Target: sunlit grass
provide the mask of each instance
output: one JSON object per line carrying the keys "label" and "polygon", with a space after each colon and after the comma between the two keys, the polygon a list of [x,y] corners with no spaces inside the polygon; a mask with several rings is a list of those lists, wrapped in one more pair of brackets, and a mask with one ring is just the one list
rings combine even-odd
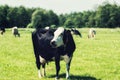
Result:
{"label": "sunlit grass", "polygon": [[[120,78],[120,29],[100,29],[98,28],[96,29],[97,33],[96,37],[93,39],[89,39],[87,38],[88,28],[83,28],[79,30],[84,38],[79,38],[79,36],[73,35],[76,45],[77,48],[76,49],[74,53],[73,59],[71,64],[70,75],[72,80],[99,80],[97,79],[104,80],[119,80]],[[27,29],[21,29],[20,31],[21,37],[14,37],[11,32],[9,28],[4,35],[0,35],[0,80],[41,80],[38,78],[36,64],[35,65],[35,60],[33,52],[33,48],[31,38],[31,30]],[[55,72],[55,67],[54,62],[52,62],[47,65],[46,67],[47,77],[40,79],[43,80],[54,80]],[[65,65],[64,61],[61,61],[60,79],[63,80],[65,79]]]}

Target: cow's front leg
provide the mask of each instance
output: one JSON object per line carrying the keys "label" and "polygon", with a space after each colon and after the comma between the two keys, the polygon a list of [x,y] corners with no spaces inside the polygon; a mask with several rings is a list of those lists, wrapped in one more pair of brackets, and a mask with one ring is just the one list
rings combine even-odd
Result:
{"label": "cow's front leg", "polygon": [[60,65],[60,57],[58,57],[56,58],[55,59],[56,71],[56,76],[55,80],[58,80],[59,78]]}
{"label": "cow's front leg", "polygon": [[65,56],[66,68],[66,79],[69,79],[69,74],[70,66],[72,58],[68,56]]}
{"label": "cow's front leg", "polygon": [[68,63],[66,63],[66,79],[70,78],[69,77],[69,73],[70,67],[70,62]]}

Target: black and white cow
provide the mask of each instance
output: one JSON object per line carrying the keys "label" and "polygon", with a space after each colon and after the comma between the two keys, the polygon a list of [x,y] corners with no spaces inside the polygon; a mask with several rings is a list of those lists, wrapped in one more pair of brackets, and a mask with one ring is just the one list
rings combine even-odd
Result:
{"label": "black and white cow", "polygon": [[12,28],[12,33],[16,38],[16,34],[19,38],[20,36],[20,34],[17,27],[16,26]]}
{"label": "black and white cow", "polygon": [[[61,27],[57,28],[59,29],[47,29],[49,30],[43,29],[39,29],[33,32],[32,35],[32,39],[34,51],[35,56],[36,60],[36,65],[38,69],[38,76],[40,77],[44,77],[46,75],[45,70],[45,64],[50,61],[54,59],[55,60],[56,70],[56,79],[60,78],[59,77],[60,65],[60,61],[62,57],[66,63],[66,78],[69,78],[69,74],[71,59],[72,61],[73,52],[75,51],[76,47],[72,36],[70,30],[67,30]],[[40,68],[41,64],[43,69],[44,69],[43,74],[40,72]]]}
{"label": "black and white cow", "polygon": [[2,36],[4,32],[5,34],[5,28],[4,27],[0,27],[0,33]]}
{"label": "black and white cow", "polygon": [[88,34],[88,38],[95,38],[96,32],[97,31],[93,28],[90,28]]}

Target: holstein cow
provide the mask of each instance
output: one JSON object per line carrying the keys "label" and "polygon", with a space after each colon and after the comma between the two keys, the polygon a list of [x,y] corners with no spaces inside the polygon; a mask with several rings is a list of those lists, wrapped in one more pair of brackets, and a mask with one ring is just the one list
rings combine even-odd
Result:
{"label": "holstein cow", "polygon": [[77,30],[72,28],[71,30],[73,34],[78,35],[82,38],[82,37],[81,33]]}
{"label": "holstein cow", "polygon": [[[56,79],[60,78],[59,77],[60,65],[60,61],[62,57],[66,63],[66,78],[69,78],[69,74],[71,59],[72,61],[73,52],[75,51],[76,47],[72,36],[70,30],[67,30],[61,27],[57,28],[59,29],[47,29],[49,30],[43,29],[39,29],[33,32],[32,35],[32,39],[34,51],[35,56],[36,60],[36,65],[38,69],[38,76],[40,77],[44,77],[46,75],[45,70],[45,64],[50,61],[55,60],[56,70]],[[40,68],[41,64],[43,69],[44,69],[43,74],[40,72]]]}
{"label": "holstein cow", "polygon": [[5,34],[5,28],[4,27],[0,27],[0,32],[2,36],[3,34],[4,32]]}
{"label": "holstein cow", "polygon": [[90,30],[89,28],[88,38],[94,38],[96,34],[96,33],[95,29],[91,28]]}
{"label": "holstein cow", "polygon": [[16,34],[19,38],[20,36],[20,34],[17,27],[13,27],[12,29],[12,33],[16,38]]}

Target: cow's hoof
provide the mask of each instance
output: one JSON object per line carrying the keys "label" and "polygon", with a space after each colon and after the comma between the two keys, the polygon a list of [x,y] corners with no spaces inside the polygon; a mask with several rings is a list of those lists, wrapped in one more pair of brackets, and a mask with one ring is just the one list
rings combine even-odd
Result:
{"label": "cow's hoof", "polygon": [[70,80],[70,77],[66,77],[67,80]]}
{"label": "cow's hoof", "polygon": [[46,74],[44,74],[43,77],[46,77]]}
{"label": "cow's hoof", "polygon": [[41,78],[42,78],[42,75],[39,74],[38,77]]}
{"label": "cow's hoof", "polygon": [[59,80],[59,78],[57,77],[55,77],[55,80]]}
{"label": "cow's hoof", "polygon": [[41,77],[43,76],[38,76],[39,79],[43,78]]}

